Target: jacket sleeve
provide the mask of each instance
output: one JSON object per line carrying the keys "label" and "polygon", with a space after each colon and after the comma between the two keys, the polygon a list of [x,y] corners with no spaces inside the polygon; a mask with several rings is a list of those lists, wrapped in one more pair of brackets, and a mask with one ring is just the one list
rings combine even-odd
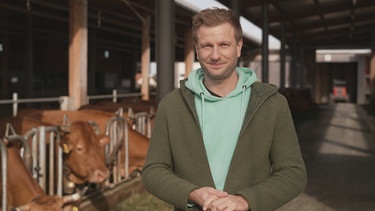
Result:
{"label": "jacket sleeve", "polygon": [[273,118],[274,123],[269,123],[269,127],[273,127],[272,140],[269,149],[269,159],[271,163],[271,172],[268,178],[248,188],[241,190],[237,194],[242,195],[249,203],[252,211],[260,211],[275,210],[288,202],[304,191],[307,181],[307,175],[305,165],[302,156],[291,113],[287,102],[284,96],[276,94],[274,98],[270,100],[272,104],[277,106],[266,106],[265,116],[271,113],[270,108],[274,108],[276,111],[274,120]]}
{"label": "jacket sleeve", "polygon": [[176,207],[184,210],[188,210],[188,199],[190,192],[198,187],[191,183],[176,176],[173,171],[174,170],[172,154],[170,147],[167,119],[167,109],[160,103],[155,119],[155,122],[152,135],[148,153],[147,154],[146,161],[142,171],[142,181],[146,190],[160,199]]}

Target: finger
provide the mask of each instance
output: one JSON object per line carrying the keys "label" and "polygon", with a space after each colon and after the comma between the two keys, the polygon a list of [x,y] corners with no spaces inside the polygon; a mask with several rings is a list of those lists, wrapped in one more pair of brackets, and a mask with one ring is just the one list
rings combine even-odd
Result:
{"label": "finger", "polygon": [[218,197],[225,197],[229,194],[227,192],[220,190],[215,189],[211,189],[209,193],[213,195],[216,195]]}
{"label": "finger", "polygon": [[215,198],[211,197],[207,199],[204,203],[202,208],[204,211],[208,210],[213,202],[215,201],[216,197]]}
{"label": "finger", "polygon": [[210,204],[209,210],[212,211],[232,211],[236,210],[236,206],[235,202],[231,200],[228,198],[219,198],[215,200]]}

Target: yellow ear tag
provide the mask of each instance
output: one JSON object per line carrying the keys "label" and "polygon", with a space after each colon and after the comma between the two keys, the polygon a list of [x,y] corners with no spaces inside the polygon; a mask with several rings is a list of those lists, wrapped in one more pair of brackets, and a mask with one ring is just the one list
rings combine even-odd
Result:
{"label": "yellow ear tag", "polygon": [[73,206],[72,211],[79,211],[78,207],[74,207]]}
{"label": "yellow ear tag", "polygon": [[67,144],[63,144],[63,152],[67,154],[71,151],[70,150]]}

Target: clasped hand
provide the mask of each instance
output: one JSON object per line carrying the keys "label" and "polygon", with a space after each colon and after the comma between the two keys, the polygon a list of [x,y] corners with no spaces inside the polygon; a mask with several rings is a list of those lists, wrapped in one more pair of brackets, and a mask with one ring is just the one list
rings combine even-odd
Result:
{"label": "clasped hand", "polygon": [[231,195],[224,191],[217,190],[211,187],[201,187],[203,188],[196,189],[190,193],[189,198],[192,201],[201,206],[204,211],[244,211],[249,210],[249,206],[246,200],[242,196],[236,195]]}

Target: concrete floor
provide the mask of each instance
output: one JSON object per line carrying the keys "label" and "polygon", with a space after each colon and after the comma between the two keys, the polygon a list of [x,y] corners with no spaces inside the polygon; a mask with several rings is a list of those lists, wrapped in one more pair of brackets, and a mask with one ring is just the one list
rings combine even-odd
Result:
{"label": "concrete floor", "polygon": [[345,103],[319,106],[318,110],[315,115],[303,121],[296,126],[300,139],[301,148],[305,161],[308,173],[308,183],[305,192],[277,211],[371,211],[375,211],[375,122],[374,117],[368,116],[360,105]]}

